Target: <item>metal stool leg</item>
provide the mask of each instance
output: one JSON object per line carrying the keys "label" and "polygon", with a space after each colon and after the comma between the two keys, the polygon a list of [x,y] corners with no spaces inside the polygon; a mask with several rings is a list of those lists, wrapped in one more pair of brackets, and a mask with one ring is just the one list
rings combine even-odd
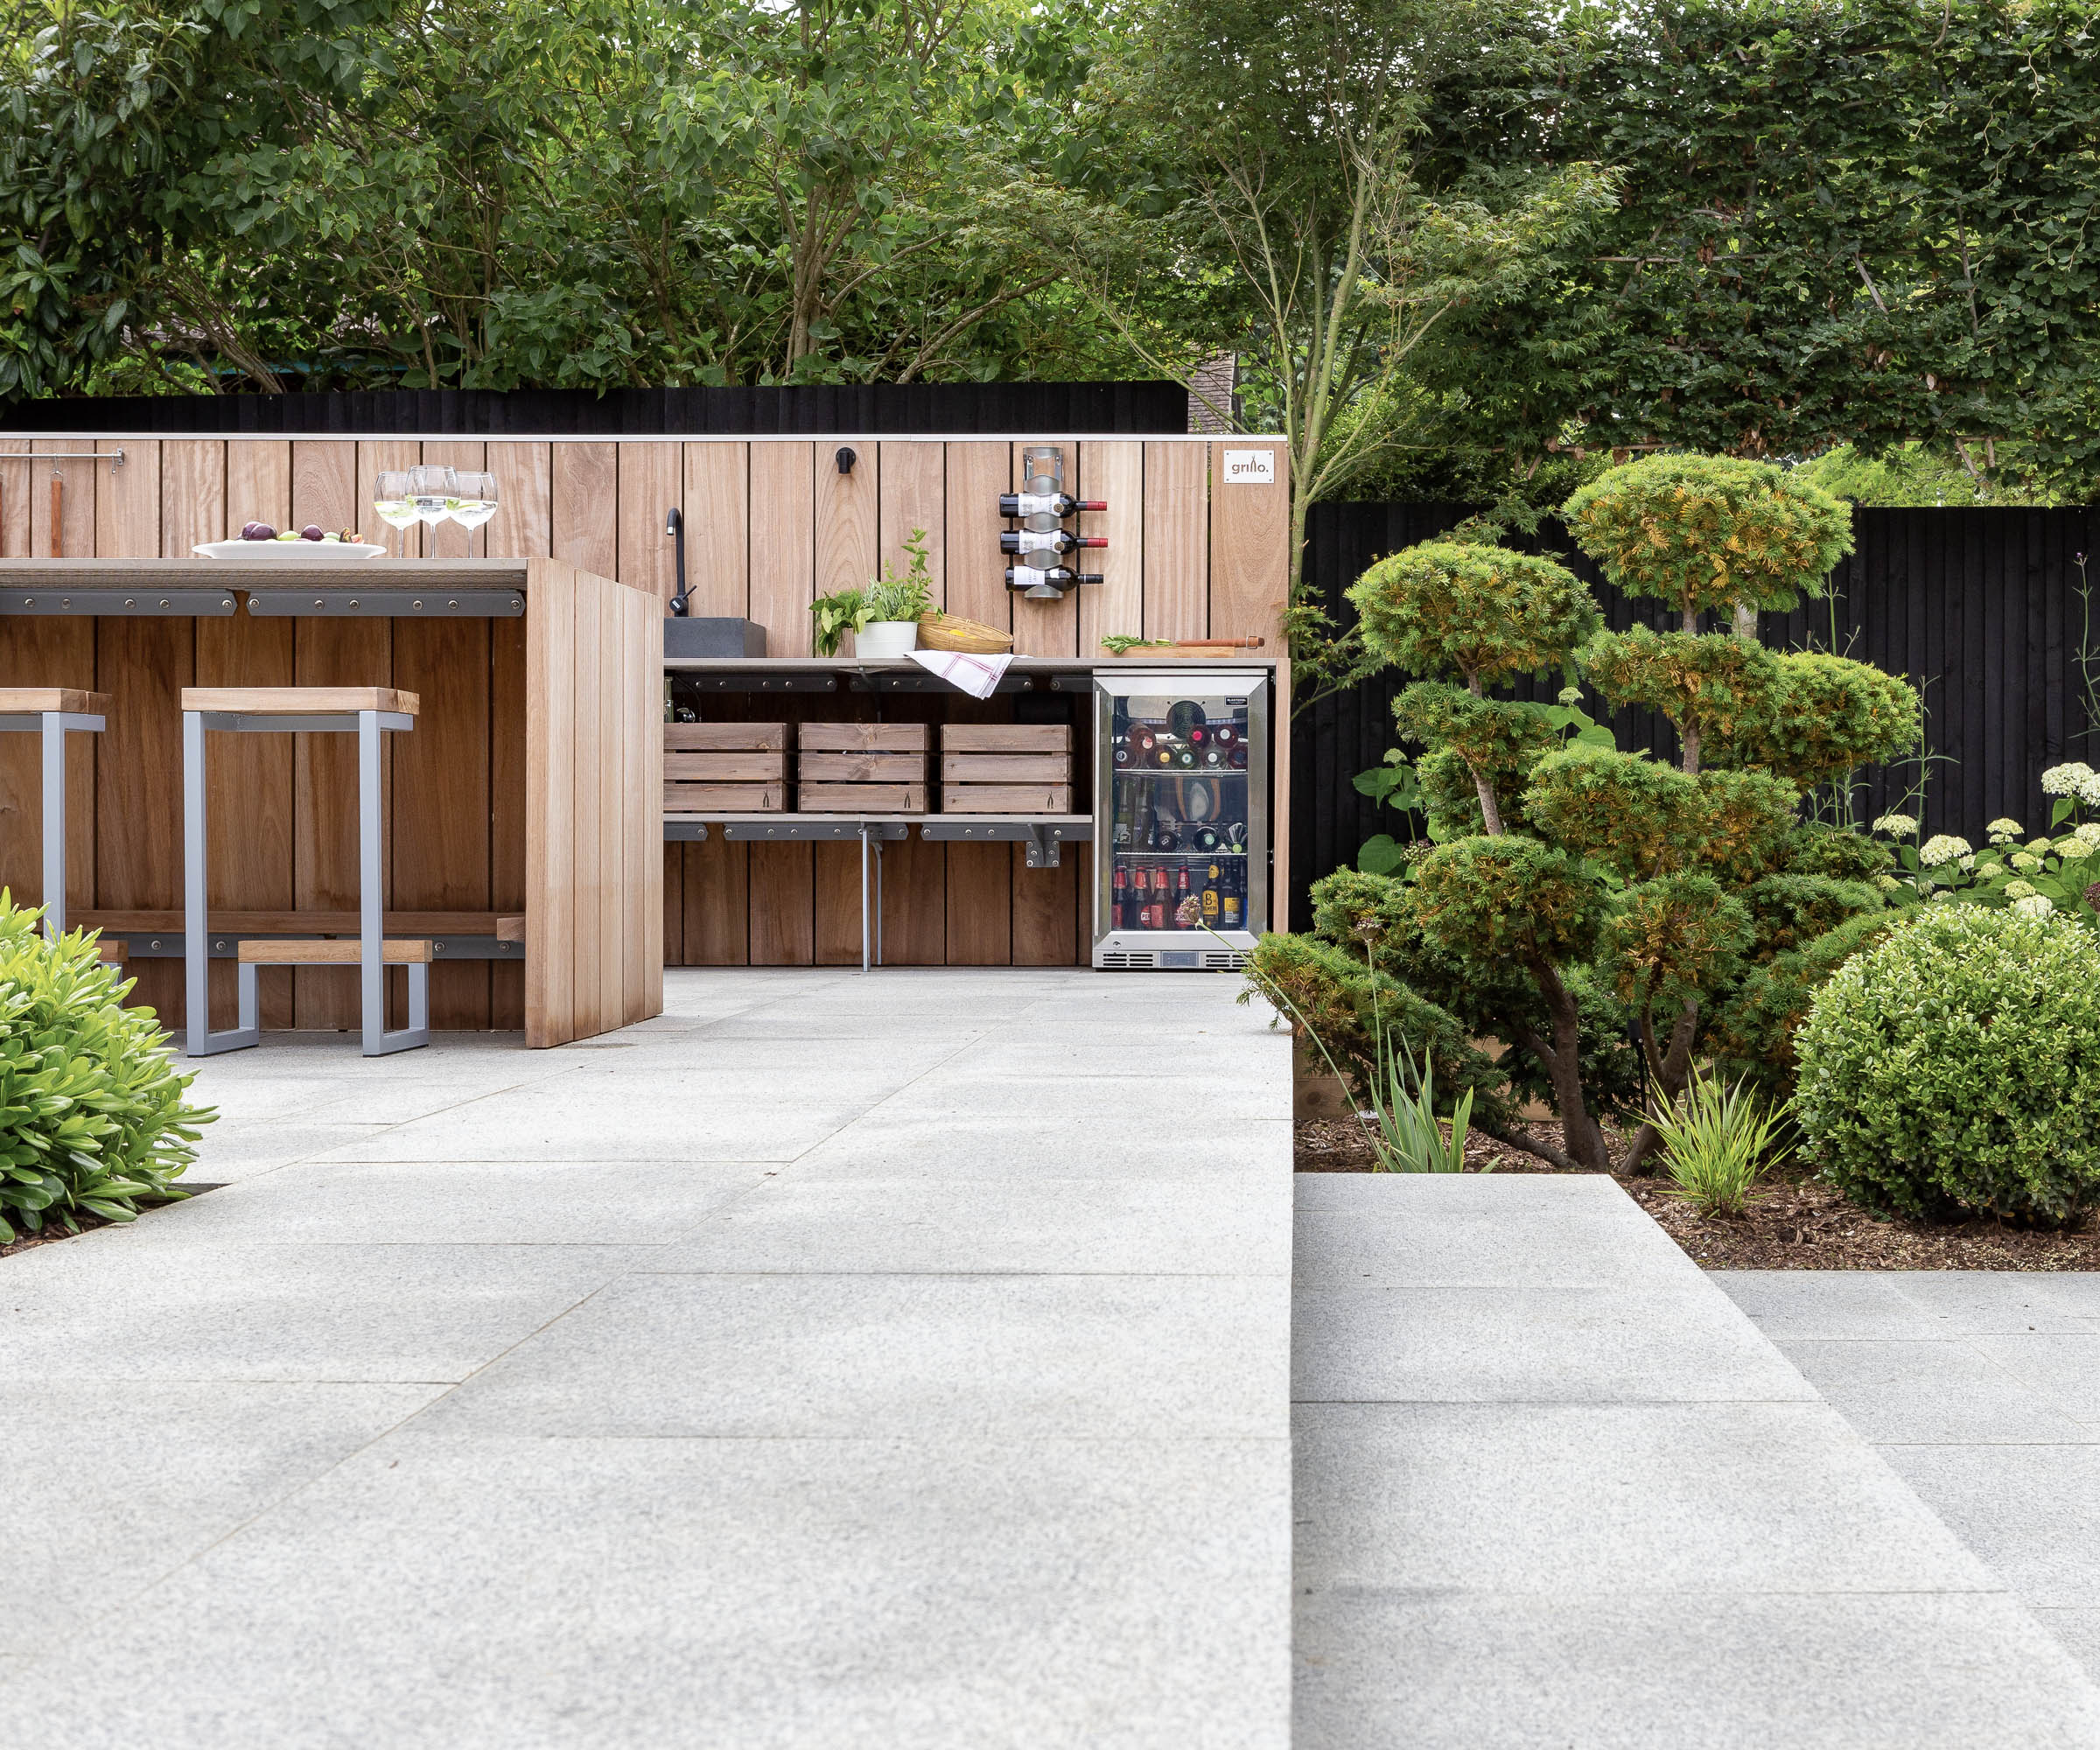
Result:
{"label": "metal stool leg", "polygon": [[183,724],[185,891],[186,1052],[190,1056],[209,1055],[253,1046],[259,1043],[258,1011],[256,999],[256,968],[241,966],[238,1025],[234,1030],[214,1033],[209,1027],[205,727],[200,712],[185,711]]}
{"label": "metal stool leg", "polygon": [[377,710],[359,711],[360,886],[362,1052],[368,1057],[383,1055],[428,1045],[428,964],[412,964],[409,969],[410,1025],[391,1033],[385,1030],[385,971],[382,956],[384,911],[381,757],[382,739]]}
{"label": "metal stool leg", "polygon": [[859,830],[861,846],[861,878],[862,970],[864,976],[870,970],[871,954],[869,896],[870,866],[870,830],[867,822],[862,822]]}
{"label": "metal stool leg", "polygon": [[65,726],[62,713],[49,711],[39,713],[42,745],[44,928],[47,940],[55,941],[64,934],[66,898],[66,795]]}

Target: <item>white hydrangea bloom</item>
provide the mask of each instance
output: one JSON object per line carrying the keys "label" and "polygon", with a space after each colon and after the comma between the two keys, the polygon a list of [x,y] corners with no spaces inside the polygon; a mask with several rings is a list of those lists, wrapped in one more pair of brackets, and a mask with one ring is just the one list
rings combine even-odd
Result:
{"label": "white hydrangea bloom", "polygon": [[1580,687],[1572,685],[1562,688],[1557,695],[1558,703],[1564,707],[1572,707],[1579,704],[1582,696]]}
{"label": "white hydrangea bloom", "polygon": [[2003,838],[2017,838],[2024,830],[2019,822],[2006,817],[2001,817],[1989,823],[1986,829],[1987,833],[1994,842]]}
{"label": "white hydrangea bloom", "polygon": [[2016,901],[2037,896],[2035,889],[2027,882],[2018,878],[2008,883],[2004,891],[2008,899]]}
{"label": "white hydrangea bloom", "polygon": [[1919,822],[1915,817],[1892,812],[1875,820],[1872,829],[1874,832],[1888,834],[1893,836],[1906,837],[1914,836],[1919,829]]}
{"label": "white hydrangea bloom", "polygon": [[2039,855],[2045,854],[2053,849],[2052,842],[2047,836],[2039,836],[2028,842],[2026,848],[2028,852]]}
{"label": "white hydrangea bloom", "polygon": [[2020,914],[2038,917],[2047,915],[2054,910],[2052,900],[2037,892],[2016,900],[2009,909]]}
{"label": "white hydrangea bloom", "polygon": [[2040,858],[2027,851],[2019,851],[2012,854],[2009,859],[2012,866],[2024,873],[2031,872],[2041,866]]}
{"label": "white hydrangea bloom", "polygon": [[1972,853],[1962,856],[1958,860],[1959,867],[1966,872],[1973,872],[1977,864],[1977,856]]}
{"label": "white hydrangea bloom", "polygon": [[2074,830],[2071,836],[2089,847],[2100,847],[2100,822],[2090,822],[2082,824]]}
{"label": "white hydrangea bloom", "polygon": [[2054,841],[2051,846],[2052,852],[2061,857],[2074,858],[2084,856],[2087,844],[2074,833],[2065,835]]}
{"label": "white hydrangea bloom", "polygon": [[1919,852],[1920,863],[1927,867],[1937,867],[1954,861],[1971,852],[1973,849],[1966,840],[1957,836],[1942,834],[1936,836],[1927,841]]}
{"label": "white hydrangea bloom", "polygon": [[1875,884],[1882,892],[1899,892],[1903,885],[1898,878],[1889,874],[1884,873],[1875,877]]}
{"label": "white hydrangea bloom", "polygon": [[1934,902],[1951,903],[1955,901],[1956,897],[1952,892],[1945,889],[1940,889],[1933,892],[1929,896],[1929,900]]}
{"label": "white hydrangea bloom", "polygon": [[2040,784],[2045,794],[2055,795],[2079,795],[2084,787],[2096,777],[2092,768],[2083,762],[2074,760],[2048,769],[2041,774]]}
{"label": "white hydrangea bloom", "polygon": [[2100,774],[2082,782],[2076,793],[2080,802],[2089,807],[2100,808]]}

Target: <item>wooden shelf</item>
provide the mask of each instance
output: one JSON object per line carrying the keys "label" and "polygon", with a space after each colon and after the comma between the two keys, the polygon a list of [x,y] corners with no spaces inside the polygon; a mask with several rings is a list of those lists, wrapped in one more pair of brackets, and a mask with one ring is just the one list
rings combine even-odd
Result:
{"label": "wooden shelf", "polygon": [[[360,928],[360,914],[354,911],[242,911],[212,909],[207,919],[211,934],[239,935],[357,935]],[[390,936],[486,936],[504,939],[503,925],[512,920],[495,912],[388,911],[383,917],[383,933]],[[181,908],[135,910],[68,909],[68,927],[101,930],[115,934],[181,934],[186,925]]]}

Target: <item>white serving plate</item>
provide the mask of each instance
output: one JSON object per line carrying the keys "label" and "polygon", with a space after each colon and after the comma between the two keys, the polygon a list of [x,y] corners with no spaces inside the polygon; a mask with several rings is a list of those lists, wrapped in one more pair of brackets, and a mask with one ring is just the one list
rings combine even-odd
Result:
{"label": "white serving plate", "polygon": [[389,550],[383,546],[361,542],[234,539],[199,544],[192,548],[194,555],[222,563],[268,565],[305,564],[347,564],[381,557]]}

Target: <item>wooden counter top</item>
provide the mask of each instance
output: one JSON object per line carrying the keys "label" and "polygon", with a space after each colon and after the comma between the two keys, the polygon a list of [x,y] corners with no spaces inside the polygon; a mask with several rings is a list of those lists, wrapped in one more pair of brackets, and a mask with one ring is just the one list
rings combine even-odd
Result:
{"label": "wooden counter top", "polygon": [[528,563],[520,559],[444,559],[401,561],[383,558],[350,564],[223,564],[192,556],[188,558],[94,559],[0,559],[0,590],[202,588],[249,592],[323,587],[424,591],[447,588],[522,591],[527,587]]}

